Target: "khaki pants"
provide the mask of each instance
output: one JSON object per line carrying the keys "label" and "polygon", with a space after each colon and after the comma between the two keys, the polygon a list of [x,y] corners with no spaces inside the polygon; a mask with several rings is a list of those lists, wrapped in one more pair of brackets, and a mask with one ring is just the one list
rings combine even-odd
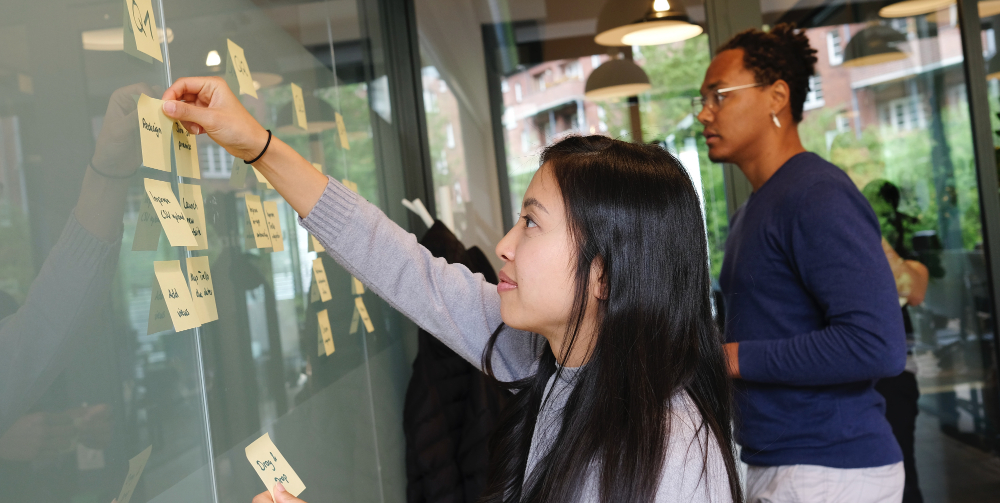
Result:
{"label": "khaki pants", "polygon": [[794,465],[767,467],[749,466],[747,474],[747,503],[898,503],[902,501],[905,474],[902,462],[896,464],[870,468],[842,469],[811,465]]}

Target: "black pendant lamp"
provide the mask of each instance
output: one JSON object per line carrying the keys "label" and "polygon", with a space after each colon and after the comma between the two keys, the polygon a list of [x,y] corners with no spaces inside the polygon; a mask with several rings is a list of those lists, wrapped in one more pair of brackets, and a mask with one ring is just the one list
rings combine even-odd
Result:
{"label": "black pendant lamp", "polygon": [[907,39],[905,35],[887,26],[879,24],[874,24],[863,29],[854,35],[848,43],[844,51],[843,66],[856,67],[878,64],[904,59],[909,56],[897,48],[898,44],[905,42]]}

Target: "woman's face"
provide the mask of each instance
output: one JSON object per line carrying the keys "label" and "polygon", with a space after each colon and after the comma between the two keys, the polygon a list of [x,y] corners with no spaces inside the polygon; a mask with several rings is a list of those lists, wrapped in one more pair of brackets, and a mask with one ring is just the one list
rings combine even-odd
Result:
{"label": "woman's face", "polygon": [[575,296],[574,275],[576,256],[575,245],[568,229],[566,210],[561,193],[551,170],[544,165],[534,176],[525,193],[519,220],[496,247],[496,253],[505,263],[499,274],[500,282],[498,289],[501,300],[501,313],[504,323],[514,328],[540,334],[548,339],[555,356],[561,356],[561,343],[566,331]]}

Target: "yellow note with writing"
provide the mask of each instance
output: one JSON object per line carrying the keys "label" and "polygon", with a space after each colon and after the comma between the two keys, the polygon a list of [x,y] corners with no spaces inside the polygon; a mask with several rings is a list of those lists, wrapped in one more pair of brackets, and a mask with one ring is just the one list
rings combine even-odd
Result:
{"label": "yellow note with writing", "polygon": [[273,491],[275,483],[280,482],[287,492],[297,497],[306,487],[270,439],[269,434],[265,434],[246,447],[245,451],[248,460],[267,488],[273,498]]}
{"label": "yellow note with writing", "polygon": [[246,61],[243,49],[231,40],[227,39],[228,53],[226,76],[231,87],[235,83],[237,88],[231,88],[237,95],[242,94],[246,94],[255,98],[259,97],[253,84],[253,80]]}
{"label": "yellow note with writing", "polygon": [[163,171],[170,172],[169,156],[170,130],[172,121],[162,113],[162,101],[145,95],[141,94],[137,103],[137,113],[140,132],[140,138],[142,158],[142,164],[147,167]]}
{"label": "yellow note with writing", "polygon": [[265,215],[266,221],[273,252],[277,252],[284,251],[283,240],[283,235],[276,201],[264,201],[262,204]]}
{"label": "yellow note with writing", "polygon": [[332,337],[332,332],[329,320],[328,311],[325,309],[317,313],[318,320],[319,334],[323,341],[326,355],[328,356],[334,353],[335,349],[334,343]]}
{"label": "yellow note with writing", "polygon": [[209,260],[207,256],[186,258],[188,277],[188,281],[193,303],[199,319],[202,324],[217,320],[218,314],[213,283],[209,266]]}
{"label": "yellow note with writing", "polygon": [[251,166],[256,177],[258,182],[266,185],[266,187],[270,189],[274,189],[274,187],[260,172],[256,167]]}
{"label": "yellow note with writing", "polygon": [[356,310],[360,315],[361,319],[368,333],[374,333],[374,327],[367,310],[363,302],[363,297],[355,297],[355,302]]}
{"label": "yellow note with writing", "polygon": [[160,46],[161,39],[153,10],[151,4],[151,0],[125,0],[126,22],[123,35],[132,38],[124,41],[126,46],[134,46],[136,50],[159,61],[164,62]]}
{"label": "yellow note with writing", "polygon": [[154,274],[152,287],[151,298],[147,329],[147,335],[150,335],[168,330],[172,328],[172,323],[169,310],[165,301],[163,293],[157,280]]}
{"label": "yellow note with writing", "polygon": [[178,332],[199,326],[201,323],[193,303],[188,286],[178,260],[171,261],[154,261],[154,271],[157,282],[163,294],[164,300],[167,305],[174,330]]}
{"label": "yellow note with writing", "polygon": [[242,160],[238,158],[235,158],[231,167],[231,175],[229,183],[229,186],[233,188],[244,188],[246,177],[250,167]]}
{"label": "yellow note with writing", "polygon": [[261,204],[260,197],[256,195],[247,194],[245,197],[248,214],[252,230],[254,240],[256,248],[268,248],[272,246],[266,222],[263,208]]}
{"label": "yellow note with writing", "polygon": [[314,236],[310,234],[310,245],[308,251],[323,252],[325,251],[325,248],[319,240]]}
{"label": "yellow note with writing", "polygon": [[355,277],[352,276],[352,295],[359,295],[364,294],[365,291],[363,283]]}
{"label": "yellow note with writing", "polygon": [[301,87],[294,83],[290,83],[293,101],[294,119],[294,123],[303,129],[308,130],[304,101]]}
{"label": "yellow note with writing", "polygon": [[169,183],[162,181],[146,178],[143,183],[152,206],[167,236],[171,246],[198,246],[198,243],[189,226],[185,214],[177,200]]}
{"label": "yellow note with writing", "polygon": [[117,503],[128,503],[132,495],[151,453],[152,446],[149,446],[136,456],[129,460],[129,471],[120,493],[117,499]]}
{"label": "yellow note with writing", "polygon": [[197,242],[197,246],[188,246],[187,250],[203,250],[207,249],[207,233],[204,206],[201,186],[197,185],[180,183],[178,186],[181,206],[192,234],[195,238]]}
{"label": "yellow note with writing", "polygon": [[339,112],[335,112],[335,120],[341,146],[346,150],[350,149],[346,128],[343,117]]}
{"label": "yellow note with writing", "polygon": [[332,300],[332,294],[330,290],[322,259],[323,258],[316,258],[312,263],[314,275],[322,302],[326,302]]}
{"label": "yellow note with writing", "polygon": [[143,197],[138,215],[132,247],[132,251],[156,251],[158,247],[159,238],[162,231],[162,226],[148,197]]}
{"label": "yellow note with writing", "polygon": [[180,122],[175,121],[172,125],[173,143],[173,149],[178,175],[197,179],[201,178],[200,168],[197,149],[196,136],[187,131]]}

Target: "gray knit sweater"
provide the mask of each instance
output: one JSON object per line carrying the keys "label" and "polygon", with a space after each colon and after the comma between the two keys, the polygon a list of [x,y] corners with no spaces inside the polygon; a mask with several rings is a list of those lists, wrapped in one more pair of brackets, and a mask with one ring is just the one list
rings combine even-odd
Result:
{"label": "gray knit sweater", "polygon": [[[396,225],[377,208],[331,178],[320,201],[301,223],[320,240],[331,257],[391,305],[478,368],[486,344],[493,331],[501,324],[500,300],[495,286],[460,264],[449,264],[442,258],[435,258],[417,242],[416,237]],[[685,392],[673,398],[671,433],[655,502],[731,502],[726,471],[718,444],[701,424],[701,416]],[[497,378],[506,381],[521,379],[534,374],[545,340],[534,334],[506,328],[498,340],[493,357],[493,367]],[[550,380],[544,405],[539,413],[531,444],[527,469],[529,473],[550,448],[561,426],[562,412],[576,372],[566,367],[557,385]],[[582,491],[581,501],[597,502],[597,479],[591,475]]]}

